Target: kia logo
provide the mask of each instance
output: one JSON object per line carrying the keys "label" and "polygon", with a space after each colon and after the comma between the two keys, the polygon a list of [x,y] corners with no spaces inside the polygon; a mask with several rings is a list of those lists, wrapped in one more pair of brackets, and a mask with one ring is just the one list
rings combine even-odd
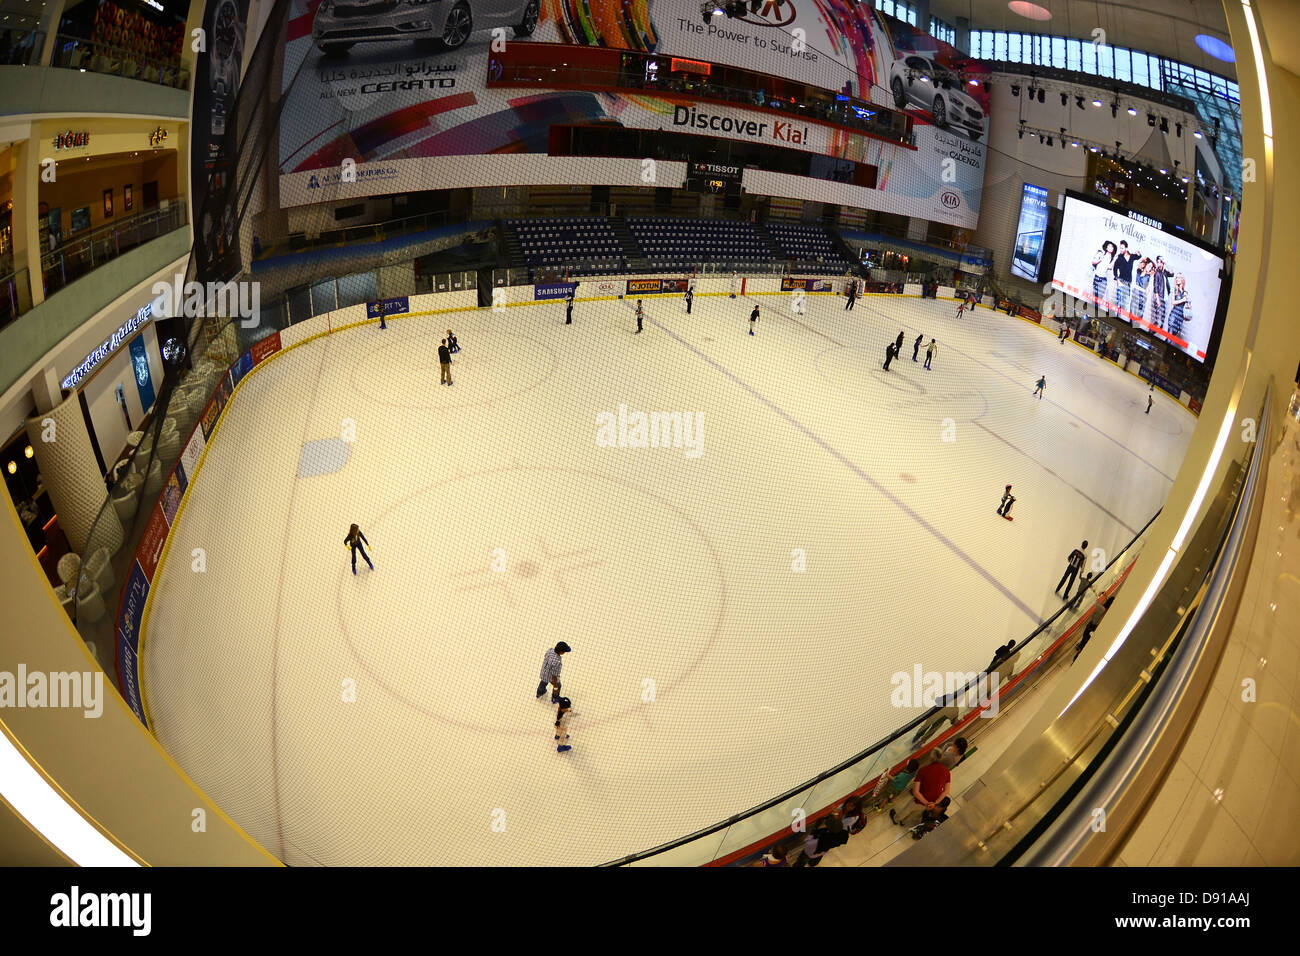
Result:
{"label": "kia logo", "polygon": [[961,205],[961,197],[959,193],[952,191],[945,191],[941,196],[941,202],[947,208],[954,209]]}
{"label": "kia logo", "polygon": [[785,26],[794,21],[796,14],[794,6],[791,0],[760,0],[760,7],[756,14],[747,14],[739,18],[741,21],[755,25],[779,27]]}

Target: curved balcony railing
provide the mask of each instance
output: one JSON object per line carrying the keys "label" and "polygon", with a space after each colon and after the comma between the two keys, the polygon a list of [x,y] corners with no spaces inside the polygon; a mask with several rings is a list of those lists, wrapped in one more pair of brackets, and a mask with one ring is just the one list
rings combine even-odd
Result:
{"label": "curved balcony railing", "polygon": [[165,200],[158,206],[69,238],[40,258],[46,298],[123,253],[184,226],[188,223],[186,202],[181,199]]}
{"label": "curved balcony railing", "polygon": [[58,34],[51,66],[117,76],[165,85],[184,90],[190,89],[190,71],[177,60],[147,56],[137,52],[80,37]]}

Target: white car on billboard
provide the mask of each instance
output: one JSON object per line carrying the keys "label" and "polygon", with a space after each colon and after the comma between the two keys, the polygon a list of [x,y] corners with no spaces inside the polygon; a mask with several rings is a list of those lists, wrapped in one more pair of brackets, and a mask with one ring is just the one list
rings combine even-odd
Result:
{"label": "white car on billboard", "polygon": [[976,141],[982,136],[985,126],[985,114],[978,102],[964,92],[960,77],[927,57],[908,52],[891,63],[889,85],[896,109],[917,108],[928,112],[936,126],[945,129],[961,129]]}
{"label": "white car on billboard", "polygon": [[343,53],[356,43],[406,41],[411,40],[435,42],[448,50],[462,47],[474,31],[501,26],[512,26],[516,37],[529,37],[537,27],[541,0],[386,0],[322,0],[313,19],[312,40],[326,55]]}

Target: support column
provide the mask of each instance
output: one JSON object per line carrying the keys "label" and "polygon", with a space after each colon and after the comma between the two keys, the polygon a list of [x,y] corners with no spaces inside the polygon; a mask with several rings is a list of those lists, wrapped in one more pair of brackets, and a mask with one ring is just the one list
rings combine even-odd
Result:
{"label": "support column", "polygon": [[13,202],[11,222],[15,269],[27,268],[30,293],[30,303],[33,307],[44,301],[44,286],[40,260],[43,251],[40,244],[38,207],[41,142],[34,138],[37,129],[33,123],[27,127],[27,138],[14,141]]}
{"label": "support column", "polygon": [[58,515],[60,525],[73,549],[83,555],[100,547],[107,547],[111,555],[120,549],[124,541],[124,531],[115,511],[109,504],[105,481],[99,469],[82,412],[78,393],[74,392],[56,407],[27,419],[28,439],[33,448],[45,488]]}
{"label": "support column", "polygon": [[40,23],[40,29],[43,34],[43,42],[38,65],[45,66],[51,65],[58,42],[57,37],[58,28],[67,5],[65,0],[49,0],[42,8]]}

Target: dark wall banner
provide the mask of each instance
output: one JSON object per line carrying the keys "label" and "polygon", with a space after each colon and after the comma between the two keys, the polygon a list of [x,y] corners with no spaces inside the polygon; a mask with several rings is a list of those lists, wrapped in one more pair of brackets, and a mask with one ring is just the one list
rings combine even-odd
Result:
{"label": "dark wall banner", "polygon": [[205,51],[198,53],[195,69],[191,150],[192,217],[194,224],[196,266],[199,281],[226,281],[241,269],[235,219],[238,212],[230,204],[210,202],[212,196],[221,192],[228,184],[235,168],[234,137],[227,138],[227,128],[234,132],[232,110],[239,87],[243,58],[243,47],[249,0],[207,0],[202,23]]}
{"label": "dark wall banner", "polygon": [[[853,0],[768,0],[742,18],[704,17],[699,0],[624,0],[620,3],[543,0],[535,30],[519,36],[532,0],[471,3],[473,27],[464,43],[432,53],[399,24],[411,9],[433,24],[449,4],[390,5],[291,0],[283,69],[285,97],[280,143],[281,205],[419,190],[453,173],[474,172],[493,185],[536,183],[605,184],[599,160],[548,156],[552,127],[599,125],[681,132],[793,150],[875,166],[875,187],[862,195],[866,207],[972,228],[977,224],[986,155],[989,95],[971,76],[986,69],[943,42]],[[487,85],[511,57],[528,58],[527,48],[550,44],[620,50],[659,57],[666,70],[673,57],[746,69],[771,77],[792,79],[907,112],[915,118],[915,148],[786,112],[790,104],[726,103],[683,95],[647,78],[574,78],[575,89]],[[492,29],[505,26],[506,54],[493,54]],[[446,159],[473,155],[473,162],[449,165]],[[737,167],[720,166],[726,174],[746,174]]]}

